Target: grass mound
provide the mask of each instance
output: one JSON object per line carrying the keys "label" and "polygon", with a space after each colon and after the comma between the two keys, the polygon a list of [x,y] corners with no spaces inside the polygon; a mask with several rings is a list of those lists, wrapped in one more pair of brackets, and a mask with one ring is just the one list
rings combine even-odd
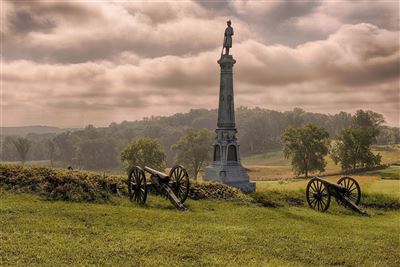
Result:
{"label": "grass mound", "polygon": [[6,189],[10,189],[24,192],[37,193],[48,199],[55,200],[60,200],[78,202],[103,202],[110,201],[111,195],[126,191],[127,186],[121,181],[121,177],[117,176],[107,176],[92,172],[67,170],[43,167],[24,167],[16,165],[8,165],[0,164],[0,186]]}
{"label": "grass mound", "polygon": [[[38,194],[50,200],[59,200],[77,202],[106,202],[111,201],[113,195],[118,195],[127,196],[127,190],[126,177],[113,175],[103,175],[98,173],[85,171],[60,169],[46,167],[28,166],[24,167],[19,165],[5,164],[0,164],[0,186],[6,189]],[[189,198],[196,200],[204,199],[219,200],[245,200],[249,198],[237,189],[220,183],[203,182],[191,181],[191,186],[189,194]]]}
{"label": "grass mound", "polygon": [[191,183],[189,195],[190,198],[196,200],[204,199],[219,200],[250,200],[250,198],[239,190],[221,183],[211,182],[207,182],[203,181],[201,182],[195,181]]}

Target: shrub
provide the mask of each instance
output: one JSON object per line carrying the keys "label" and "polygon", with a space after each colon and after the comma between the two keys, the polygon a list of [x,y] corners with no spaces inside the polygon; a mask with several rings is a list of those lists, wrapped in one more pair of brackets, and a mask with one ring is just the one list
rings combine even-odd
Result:
{"label": "shrub", "polygon": [[49,199],[55,200],[76,201],[74,202],[87,201],[89,202],[98,201],[102,202],[110,200],[111,195],[119,194],[126,194],[126,185],[120,176],[109,176],[97,174],[92,172],[76,171],[61,169],[57,169],[42,167],[24,167],[16,165],[6,165],[0,164],[0,186],[4,188],[25,192],[37,193]]}

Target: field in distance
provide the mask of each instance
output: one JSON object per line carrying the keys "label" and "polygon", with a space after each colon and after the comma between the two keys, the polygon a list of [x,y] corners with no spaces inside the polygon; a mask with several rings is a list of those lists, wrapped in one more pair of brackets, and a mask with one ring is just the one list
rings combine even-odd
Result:
{"label": "field in distance", "polygon": [[[285,159],[282,151],[275,151],[272,152],[244,157],[242,159],[242,163],[249,171],[250,178],[255,181],[270,180],[276,180],[289,179],[295,176],[292,171],[289,160]],[[377,146],[373,148],[373,152],[381,154],[382,158],[382,164],[387,164],[400,163],[400,150],[399,146],[383,146],[377,147]],[[335,165],[332,159],[328,155],[326,158],[327,164],[326,169],[324,174],[335,173],[341,172],[340,165]],[[319,175],[315,173],[311,175]]]}

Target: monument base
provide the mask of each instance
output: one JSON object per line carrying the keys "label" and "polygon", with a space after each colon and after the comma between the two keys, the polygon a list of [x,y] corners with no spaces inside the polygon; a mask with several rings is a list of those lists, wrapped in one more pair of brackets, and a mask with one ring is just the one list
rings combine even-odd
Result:
{"label": "monument base", "polygon": [[220,182],[239,189],[243,192],[248,193],[254,192],[256,187],[255,182],[249,181],[249,177],[245,168],[238,163],[230,164],[222,165],[224,164],[213,163],[205,168],[205,172],[203,178],[204,180]]}

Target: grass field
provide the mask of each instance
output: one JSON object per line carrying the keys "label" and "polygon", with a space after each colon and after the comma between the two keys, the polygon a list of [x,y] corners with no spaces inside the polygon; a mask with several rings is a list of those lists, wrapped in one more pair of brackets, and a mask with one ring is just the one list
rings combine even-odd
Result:
{"label": "grass field", "polygon": [[329,265],[352,266],[400,266],[399,228],[400,212],[396,211],[384,212],[376,209],[373,217],[363,217],[352,213],[334,204],[328,213],[319,213],[305,207],[265,208],[254,204],[222,201],[188,201],[189,212],[179,212],[173,209],[169,203],[159,197],[150,196],[148,205],[144,208],[121,198],[117,204],[93,204],[43,201],[36,196],[25,194],[17,194],[1,191],[0,216],[1,265],[26,266],[95,265],[154,266],[307,266],[311,265],[324,266]]}
{"label": "grass field", "polygon": [[[142,207],[122,197],[115,197],[112,203],[76,203],[46,200],[36,195],[0,190],[0,266],[55,266],[78,265],[113,266],[117,265],[134,266],[340,266],[400,266],[400,180],[396,178],[400,168],[395,166],[384,170],[368,172],[354,176],[359,182],[369,204],[374,201],[379,202],[385,207],[386,203],[395,203],[391,208],[366,208],[371,217],[360,216],[340,206],[333,200],[328,213],[320,213],[308,208],[303,198],[307,179],[290,179],[272,180],[291,173],[289,165],[279,152],[254,156],[243,161],[251,168],[250,176],[258,178],[257,193],[274,199],[273,193],[278,191],[278,197],[291,196],[300,200],[300,204],[289,205],[284,203],[275,207],[265,207],[249,200],[233,201],[189,200],[185,202],[191,211],[178,213],[166,199],[150,195],[146,206]],[[384,160],[388,161],[397,158],[398,151],[385,151]],[[335,183],[339,176],[329,176],[329,180]]]}
{"label": "grass field", "polygon": [[[187,212],[179,212],[165,199],[150,194],[146,206],[142,207],[122,197],[115,197],[111,203],[77,203],[58,201],[49,201],[36,195],[0,189],[0,266],[55,266],[78,265],[113,266],[117,265],[132,266],[335,266],[400,266],[400,180],[381,179],[387,170],[362,174],[355,177],[370,200],[384,203],[389,200],[396,205],[388,209],[366,208],[371,217],[360,216],[332,201],[328,213],[319,213],[307,207],[304,200],[304,190],[307,180],[257,181],[257,193],[282,203],[275,207],[266,207],[246,199],[233,201],[189,200],[185,203],[191,209]],[[297,200],[297,204],[289,205],[278,198],[286,195]],[[338,177],[328,177],[335,182]]]}

